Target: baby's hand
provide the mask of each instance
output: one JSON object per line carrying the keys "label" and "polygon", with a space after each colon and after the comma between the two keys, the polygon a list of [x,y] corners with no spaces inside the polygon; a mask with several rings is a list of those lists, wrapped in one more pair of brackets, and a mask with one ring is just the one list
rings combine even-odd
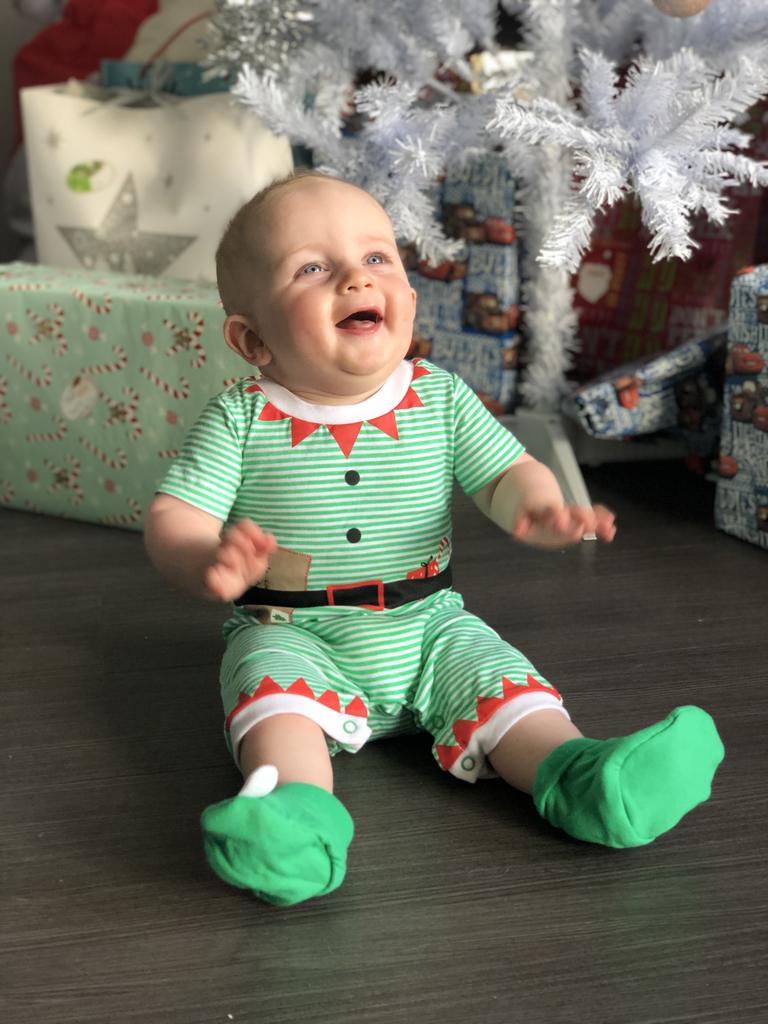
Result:
{"label": "baby's hand", "polygon": [[274,536],[265,532],[250,519],[243,519],[226,529],[223,534],[212,565],[205,572],[205,583],[210,593],[221,601],[231,601],[238,597],[262,578],[266,570],[270,554],[277,548],[277,542]]}
{"label": "baby's hand", "polygon": [[580,542],[588,534],[595,534],[599,540],[607,543],[613,540],[616,531],[614,514],[604,506],[598,505],[593,507],[585,506],[565,506],[560,508],[532,509],[522,511],[512,531],[512,537],[534,546],[545,548],[560,548]]}

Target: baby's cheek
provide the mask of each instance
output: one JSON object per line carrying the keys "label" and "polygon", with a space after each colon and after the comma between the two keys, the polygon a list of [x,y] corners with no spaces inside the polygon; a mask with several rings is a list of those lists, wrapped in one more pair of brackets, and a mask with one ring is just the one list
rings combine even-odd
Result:
{"label": "baby's cheek", "polygon": [[292,349],[300,356],[306,350],[312,351],[316,346],[318,333],[318,329],[332,321],[331,310],[314,303],[303,302],[295,306],[286,322],[286,329],[285,336],[290,340]]}
{"label": "baby's cheek", "polygon": [[416,302],[415,292],[406,283],[395,292],[395,302],[398,317],[411,326],[415,316]]}

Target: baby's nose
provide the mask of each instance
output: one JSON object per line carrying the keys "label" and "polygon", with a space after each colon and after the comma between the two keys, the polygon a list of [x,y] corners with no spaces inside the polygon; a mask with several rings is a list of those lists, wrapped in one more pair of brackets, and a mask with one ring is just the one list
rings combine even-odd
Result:
{"label": "baby's nose", "polygon": [[351,266],[342,272],[340,283],[343,290],[354,290],[370,286],[371,284],[371,276],[365,267],[357,266]]}

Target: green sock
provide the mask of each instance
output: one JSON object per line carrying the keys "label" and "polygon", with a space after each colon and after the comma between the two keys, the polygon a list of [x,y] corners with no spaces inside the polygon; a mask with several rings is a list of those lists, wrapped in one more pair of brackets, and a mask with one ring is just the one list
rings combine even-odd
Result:
{"label": "green sock", "polygon": [[342,883],[345,873],[347,848],[353,837],[353,822],[347,810],[335,796],[322,788],[302,783],[289,783],[259,797],[241,795],[207,807],[201,817],[205,853],[209,864],[223,880],[235,886],[250,890],[269,903],[286,906],[331,892]]}
{"label": "green sock", "polygon": [[711,716],[697,706],[678,707],[663,721],[628,736],[603,740],[581,738],[568,741],[555,749],[542,761],[537,772],[533,794],[535,806],[543,817],[576,838],[613,847],[629,847],[647,844],[672,827],[691,809],[709,797],[712,777],[725,752]]}

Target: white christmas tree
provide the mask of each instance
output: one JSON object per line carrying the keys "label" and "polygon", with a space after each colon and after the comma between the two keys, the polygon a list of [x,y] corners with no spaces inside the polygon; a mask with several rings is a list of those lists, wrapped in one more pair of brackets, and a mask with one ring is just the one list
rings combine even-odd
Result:
{"label": "white christmas tree", "polygon": [[[588,245],[596,212],[630,194],[638,196],[655,259],[690,256],[692,215],[700,211],[719,224],[730,214],[722,193],[737,183],[768,186],[768,167],[739,153],[751,140],[734,125],[768,87],[768,1],[757,0],[654,0],[662,8],[701,12],[686,18],[671,18],[649,0],[502,0],[502,6],[520,19],[520,48],[501,74],[485,76],[466,60],[470,50],[496,51],[496,0],[390,0],[386,5],[368,0],[217,0],[206,58],[212,72],[237,73],[235,95],[276,130],[311,148],[318,166],[361,184],[384,203],[402,240],[415,243],[423,257],[433,262],[455,256],[457,243],[444,235],[432,199],[434,180],[449,168],[501,146],[520,185],[520,228],[527,252],[522,299],[529,358],[521,394],[531,408],[555,409],[567,388],[566,377],[576,345],[570,275]],[[376,82],[353,91],[353,84],[363,70],[378,74]],[[448,88],[445,82],[448,73],[473,86],[473,91]],[[353,112],[361,128],[352,134],[344,130]]]}

